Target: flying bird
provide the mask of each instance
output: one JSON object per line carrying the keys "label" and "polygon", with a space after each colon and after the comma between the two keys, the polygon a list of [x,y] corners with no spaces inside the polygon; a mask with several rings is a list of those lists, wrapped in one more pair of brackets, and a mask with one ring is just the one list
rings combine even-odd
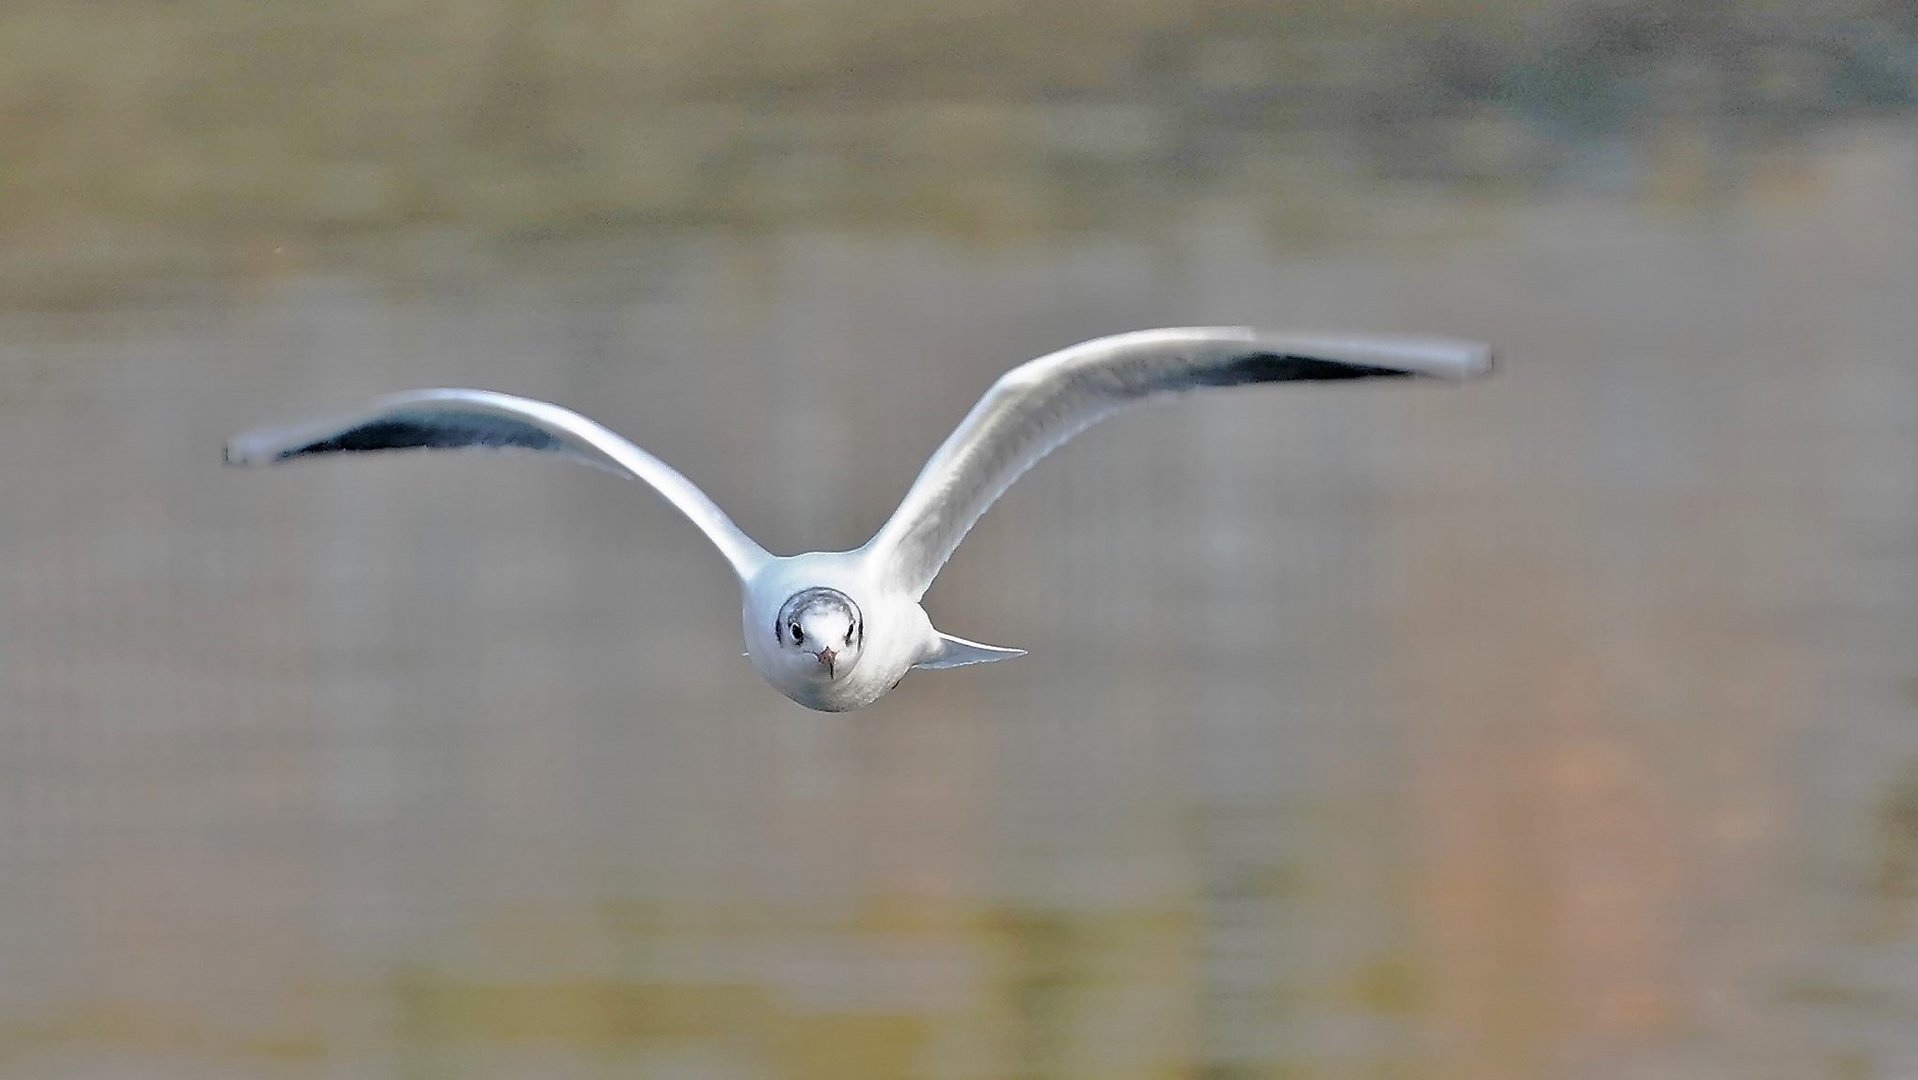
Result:
{"label": "flying bird", "polygon": [[890,519],[866,544],[854,550],[775,557],[743,532],[713,501],[681,473],[601,424],[556,404],[475,389],[428,389],[391,394],[345,416],[248,432],[229,441],[224,456],[230,464],[270,464],[331,453],[475,447],[521,448],[552,453],[647,483],[695,524],[731,566],[740,581],[746,655],[771,685],[800,705],[825,712],[869,706],[914,670],[951,668],[1023,656],[1023,650],[986,645],[937,631],[919,601],[969,529],[1015,480],[1054,449],[1087,427],[1132,405],[1189,391],[1266,383],[1420,376],[1462,380],[1490,372],[1493,352],[1483,344],[1435,338],[1268,333],[1244,328],[1208,327],[1147,330],[1094,339],[1030,361],[1001,375],[933,454]]}

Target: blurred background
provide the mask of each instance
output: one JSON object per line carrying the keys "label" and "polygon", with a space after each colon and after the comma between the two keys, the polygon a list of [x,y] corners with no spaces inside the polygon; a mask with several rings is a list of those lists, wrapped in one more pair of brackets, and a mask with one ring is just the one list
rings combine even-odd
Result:
{"label": "blurred background", "polygon": [[[1918,18],[1903,0],[1374,0],[955,0],[937,5],[818,0],[573,0],[12,0],[0,21],[0,1077],[113,1078],[1892,1078],[1918,1075]],[[976,529],[927,600],[942,629],[1032,651],[1017,663],[914,677],[865,713],[812,715],[771,692],[740,658],[736,591],[702,538],[642,487],[533,457],[403,455],[245,473],[218,466],[227,434],[415,385],[490,386],[579,406],[683,469],[775,552],[858,545],[886,516],[930,450],[1000,370],[1078,339],[1150,325],[1212,323],[1459,334],[1501,346],[1500,376],[1465,387],[1362,384],[1205,395],[1102,425],[1032,472]]]}

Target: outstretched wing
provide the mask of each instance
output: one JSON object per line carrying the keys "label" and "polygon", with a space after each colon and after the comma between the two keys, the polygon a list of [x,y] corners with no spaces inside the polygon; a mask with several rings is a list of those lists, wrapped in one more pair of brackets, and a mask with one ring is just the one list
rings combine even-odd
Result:
{"label": "outstretched wing", "polygon": [[1482,344],[1433,338],[1271,334],[1244,328],[1217,327],[1148,330],[1091,340],[1029,362],[1006,373],[986,393],[929,460],[897,510],[864,549],[893,585],[920,597],[973,524],[1016,479],[1056,447],[1099,420],[1147,399],[1194,389],[1276,382],[1415,376],[1465,379],[1491,370],[1492,350]]}
{"label": "outstretched wing", "polygon": [[247,432],[228,442],[224,457],[229,464],[271,464],[320,454],[431,448],[521,448],[553,453],[649,484],[698,526],[744,580],[771,557],[685,476],[611,430],[568,409],[553,404],[489,391],[466,389],[426,389],[393,394],[376,399],[358,412],[333,418]]}

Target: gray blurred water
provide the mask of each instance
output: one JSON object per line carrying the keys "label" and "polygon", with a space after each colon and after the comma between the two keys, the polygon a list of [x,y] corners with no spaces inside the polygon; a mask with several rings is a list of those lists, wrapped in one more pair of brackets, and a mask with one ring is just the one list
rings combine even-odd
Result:
{"label": "gray blurred water", "polygon": [[[1839,131],[1771,177],[1701,206],[1569,193],[1475,209],[1412,241],[1277,246],[1226,208],[1152,231],[978,246],[905,232],[674,233],[504,255],[444,240],[368,273],[269,264],[239,283],[168,284],[86,311],[0,314],[0,1075],[11,1077],[1897,1077],[1918,1066],[1918,159],[1907,131]],[[234,430],[418,384],[486,385],[576,405],[675,463],[774,551],[854,546],[877,527],[937,441],[999,370],[1052,348],[1122,328],[1211,322],[1446,333],[1495,339],[1508,363],[1497,379],[1467,387],[1339,385],[1197,397],[1098,427],[1028,475],[976,529],[928,598],[943,629],[1032,651],[1017,663],[911,678],[875,709],[841,718],[807,713],[772,693],[739,657],[736,599],[723,563],[654,496],[611,478],[527,457],[405,456],[244,473],[218,468],[220,441]]]}

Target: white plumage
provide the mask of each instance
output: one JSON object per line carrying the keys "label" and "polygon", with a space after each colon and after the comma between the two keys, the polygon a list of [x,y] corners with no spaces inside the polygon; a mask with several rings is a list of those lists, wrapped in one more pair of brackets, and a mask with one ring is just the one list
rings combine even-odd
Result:
{"label": "white plumage", "polygon": [[774,557],[737,527],[726,514],[682,474],[606,427],[557,405],[482,390],[434,389],[388,395],[346,416],[244,433],[227,444],[226,459],[233,464],[269,464],[318,454],[422,448],[517,447],[557,454],[648,483],[692,521],[729,562],[742,583],[742,624],[749,658],[775,688],[808,708],[839,711],[863,707],[889,691],[910,669],[964,666],[1023,654],[939,634],[918,602],[972,525],[1020,475],[1079,431],[1136,403],[1196,389],[1274,382],[1412,376],[1464,379],[1489,373],[1493,355],[1485,345],[1434,338],[1272,334],[1241,328],[1155,329],[1095,339],[1028,362],[1000,377],[933,454],[893,515],[865,546],[849,551]]}

